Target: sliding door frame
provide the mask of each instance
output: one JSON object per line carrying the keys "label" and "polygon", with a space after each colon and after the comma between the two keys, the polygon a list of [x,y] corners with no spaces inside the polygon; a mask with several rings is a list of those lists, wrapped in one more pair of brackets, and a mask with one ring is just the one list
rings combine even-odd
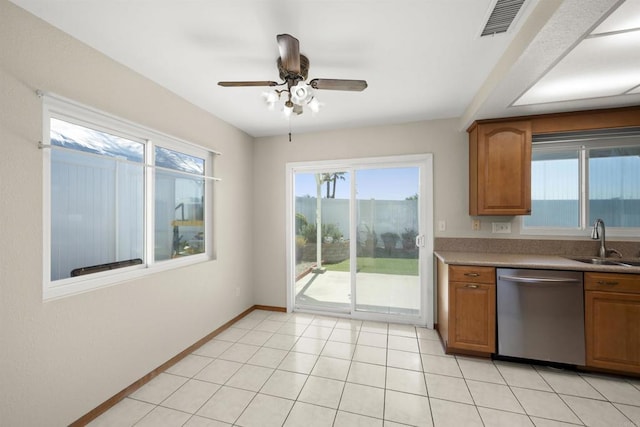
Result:
{"label": "sliding door frame", "polygon": [[[433,154],[422,154],[321,161],[291,162],[286,164],[286,232],[287,312],[292,312],[295,307],[295,261],[295,235],[294,231],[295,211],[295,173],[336,172],[349,172],[351,176],[350,221],[352,222],[355,215],[355,171],[361,169],[419,167],[419,204],[420,226],[419,235],[423,237],[424,244],[419,251],[419,276],[421,280],[420,290],[421,300],[420,316],[408,316],[388,315],[379,313],[359,312],[355,309],[355,271],[351,271],[351,287],[352,291],[351,308],[350,313],[331,312],[332,315],[350,317],[355,319],[390,322],[411,323],[433,328],[435,300],[433,269],[434,230],[433,211],[434,194],[433,189]],[[350,223],[350,240],[354,249],[356,229]],[[356,254],[351,253],[352,264]],[[322,314],[327,312],[317,311]]]}

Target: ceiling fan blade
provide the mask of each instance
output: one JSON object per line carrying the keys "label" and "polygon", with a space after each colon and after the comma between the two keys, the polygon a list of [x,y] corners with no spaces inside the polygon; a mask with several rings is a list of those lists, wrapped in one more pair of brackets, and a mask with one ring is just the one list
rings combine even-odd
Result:
{"label": "ceiling fan blade", "polygon": [[229,87],[242,87],[263,86],[277,86],[279,83],[272,81],[222,81],[218,82],[218,86]]}
{"label": "ceiling fan blade", "polygon": [[300,61],[299,40],[288,34],[281,34],[277,36],[277,43],[278,43],[281,61],[283,68],[290,73],[299,74],[301,70]]}
{"label": "ceiling fan blade", "polygon": [[312,79],[309,83],[314,89],[327,90],[357,91],[361,91],[368,87],[367,81],[363,80],[356,80],[334,79]]}

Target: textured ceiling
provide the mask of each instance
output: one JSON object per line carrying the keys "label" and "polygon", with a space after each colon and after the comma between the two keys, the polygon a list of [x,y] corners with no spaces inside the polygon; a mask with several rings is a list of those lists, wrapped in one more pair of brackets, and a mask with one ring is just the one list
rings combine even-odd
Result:
{"label": "textured ceiling", "polygon": [[629,94],[640,88],[640,6],[640,0],[627,0],[572,49],[551,69],[514,103],[521,105],[599,98]]}
{"label": "textured ceiling", "polygon": [[[80,40],[253,136],[307,132],[442,118],[461,117],[461,129],[474,119],[605,106],[638,104],[639,94],[580,102],[560,102],[513,107],[513,102],[551,70],[569,50],[620,4],[620,0],[528,0],[507,33],[486,37],[479,35],[496,0],[224,0],[134,0],[11,0],[17,4]],[[365,79],[370,86],[363,92],[318,91],[317,96],[324,106],[316,116],[309,111],[288,121],[277,111],[268,111],[262,97],[263,88],[223,88],[216,85],[219,80],[278,80],[276,34],[290,33],[299,39],[301,52],[310,58],[309,78]]]}

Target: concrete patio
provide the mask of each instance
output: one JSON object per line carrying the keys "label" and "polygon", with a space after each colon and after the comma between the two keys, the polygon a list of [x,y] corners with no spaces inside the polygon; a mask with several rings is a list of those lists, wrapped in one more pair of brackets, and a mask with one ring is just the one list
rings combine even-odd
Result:
{"label": "concrete patio", "polygon": [[[356,276],[356,291],[357,297],[356,308],[365,310],[386,313],[418,313],[420,308],[420,289],[419,276],[367,273],[358,272]],[[351,301],[350,272],[325,271],[324,273],[310,273],[300,279],[296,283],[296,305],[349,308]]]}

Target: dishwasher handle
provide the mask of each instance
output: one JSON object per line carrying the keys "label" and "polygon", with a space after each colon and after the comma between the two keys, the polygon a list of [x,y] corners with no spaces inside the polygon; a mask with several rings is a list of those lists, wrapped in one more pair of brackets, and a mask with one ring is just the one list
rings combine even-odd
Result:
{"label": "dishwasher handle", "polygon": [[518,283],[529,283],[527,284],[536,283],[546,284],[561,283],[580,283],[581,281],[577,279],[569,278],[554,278],[532,277],[520,277],[516,276],[500,275],[497,279],[507,281]]}

